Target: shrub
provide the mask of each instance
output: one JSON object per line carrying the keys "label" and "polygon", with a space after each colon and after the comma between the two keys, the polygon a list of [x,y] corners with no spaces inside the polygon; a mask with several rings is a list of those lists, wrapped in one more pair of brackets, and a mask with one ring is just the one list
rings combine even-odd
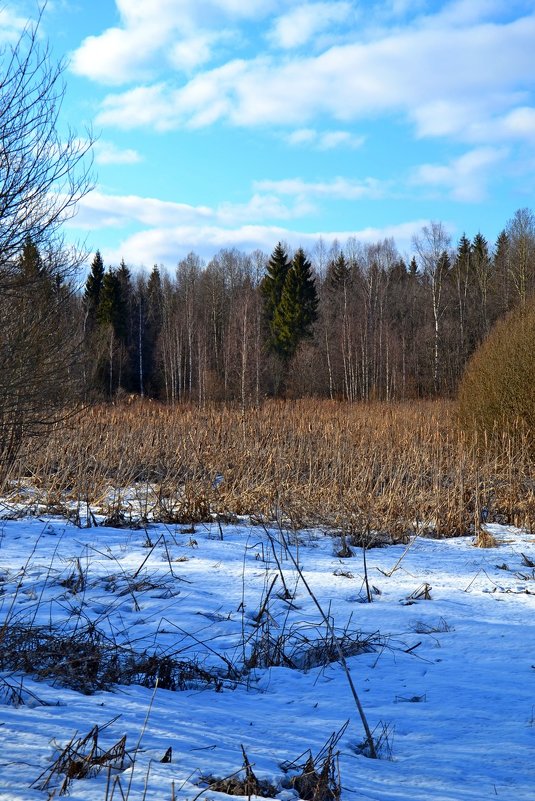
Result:
{"label": "shrub", "polygon": [[469,361],[459,388],[458,403],[460,421],[463,427],[484,434],[508,432],[508,434],[533,430],[535,422],[535,296],[523,307],[516,310],[495,325],[487,338]]}

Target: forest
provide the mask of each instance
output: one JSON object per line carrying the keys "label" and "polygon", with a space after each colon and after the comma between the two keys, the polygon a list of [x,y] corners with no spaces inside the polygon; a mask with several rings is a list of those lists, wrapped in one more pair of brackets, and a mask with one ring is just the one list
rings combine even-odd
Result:
{"label": "forest", "polygon": [[405,261],[392,238],[368,245],[354,239],[327,249],[321,240],[311,254],[277,243],[271,255],[222,249],[206,264],[193,252],[179,262],[173,274],[155,266],[149,275],[130,268],[123,260],[119,266],[105,265],[99,252],[95,254],[83,291],[72,295],[73,333],[81,332],[87,389],[94,398],[111,399],[126,392],[170,402],[235,401],[258,404],[264,397],[320,397],[352,401],[395,400],[454,395],[467,361],[495,322],[513,308],[523,305],[535,286],[535,217],[527,207],[516,212],[492,245],[478,232],[471,241],[463,234],[454,247],[443,224],[430,222],[413,241],[414,256]]}

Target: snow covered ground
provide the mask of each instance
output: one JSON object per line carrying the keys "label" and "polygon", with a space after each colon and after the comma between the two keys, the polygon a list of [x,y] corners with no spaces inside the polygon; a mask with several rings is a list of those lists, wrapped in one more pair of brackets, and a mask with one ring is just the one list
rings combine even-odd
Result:
{"label": "snow covered ground", "polygon": [[[535,792],[535,539],[529,533],[489,525],[499,544],[492,549],[474,549],[471,538],[442,541],[418,538],[409,547],[393,546],[366,552],[372,603],[368,603],[361,549],[345,560],[335,555],[340,543],[318,530],[287,534],[250,525],[151,526],[147,531],[97,527],[79,529],[64,519],[0,520],[0,626],[7,620],[10,627],[0,633],[0,801],[26,801],[50,798],[65,781],[69,798],[84,801],[225,799],[209,782],[234,775],[243,778],[244,749],[256,778],[271,785],[271,796],[287,801],[300,796],[293,781],[311,753],[319,770],[334,733],[332,770],[340,772],[342,801],[479,801],[496,798],[532,801]],[[363,729],[343,667],[335,660],[332,637],[290,554],[338,635],[370,726],[381,740],[379,760],[362,755]],[[78,753],[78,763],[64,759],[68,782],[57,760],[70,742]],[[129,683],[111,682],[115,665]],[[81,755],[94,762],[86,776]],[[34,659],[34,675],[20,671]],[[90,642],[95,643],[95,659],[88,657]]]}

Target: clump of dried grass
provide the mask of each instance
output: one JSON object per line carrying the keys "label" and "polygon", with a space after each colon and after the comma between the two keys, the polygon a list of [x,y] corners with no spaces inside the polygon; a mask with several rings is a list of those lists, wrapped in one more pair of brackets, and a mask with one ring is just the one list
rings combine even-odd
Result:
{"label": "clump of dried grass", "polygon": [[253,796],[269,798],[273,798],[277,795],[277,790],[272,784],[265,780],[259,780],[253,770],[253,768],[243,746],[242,745],[243,767],[239,770],[226,777],[218,778],[211,775],[201,777],[201,782],[207,790],[218,792],[233,796],[244,796],[250,799]]}
{"label": "clump of dried grass", "polygon": [[105,768],[123,771],[131,765],[131,759],[126,750],[126,734],[110,747],[104,748],[99,745],[99,736],[104,727],[94,726],[87,735],[80,737],[75,736],[61,749],[50,767],[45,770],[32,785],[36,789],[49,792],[49,797],[66,795],[73,780],[92,778]]}
{"label": "clump of dried grass", "polygon": [[338,732],[334,732],[317,755],[314,757],[309,750],[292,762],[286,762],[280,765],[286,776],[282,784],[298,792],[299,798],[305,801],[338,801],[341,796],[341,782],[338,761],[338,752],[336,748],[339,741],[345,733],[349,722],[348,720]]}

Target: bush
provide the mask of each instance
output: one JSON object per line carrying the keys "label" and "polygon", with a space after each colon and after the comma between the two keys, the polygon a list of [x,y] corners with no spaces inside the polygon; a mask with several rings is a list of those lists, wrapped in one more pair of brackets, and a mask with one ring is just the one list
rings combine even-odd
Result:
{"label": "bush", "polygon": [[535,295],[524,307],[516,310],[498,322],[468,363],[459,388],[458,403],[460,423],[465,428],[483,434],[534,430],[535,423]]}

